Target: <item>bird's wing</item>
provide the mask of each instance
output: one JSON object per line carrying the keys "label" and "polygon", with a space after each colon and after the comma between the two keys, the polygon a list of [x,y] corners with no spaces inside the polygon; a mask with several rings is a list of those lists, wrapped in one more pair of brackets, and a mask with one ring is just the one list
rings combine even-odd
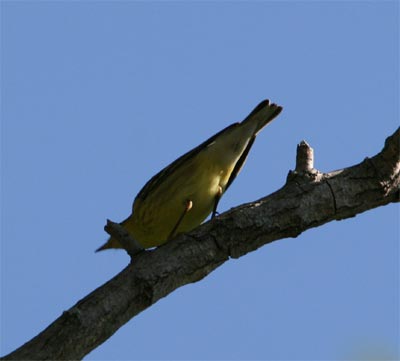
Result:
{"label": "bird's wing", "polygon": [[155,175],[147,182],[137,195],[135,199],[140,199],[141,201],[145,200],[148,195],[171,174],[177,170],[183,163],[194,157],[202,150],[212,143],[218,137],[227,131],[239,125],[239,123],[235,123],[228,126],[211,137],[207,140],[188,152],[183,155],[170,164]]}
{"label": "bird's wing", "polygon": [[[240,123],[235,123],[228,126],[214,135],[204,142],[190,151],[184,154],[151,178],[145,185],[138,194],[135,199],[145,200],[148,195],[171,174],[177,170],[183,163],[194,157],[202,150],[214,142],[215,139],[235,127],[237,127],[246,122],[249,122],[253,120],[257,117],[262,117],[259,125],[256,130],[254,136],[249,141],[248,145],[236,164],[225,189],[225,191],[235,178],[241,169],[254,142],[255,136],[258,131],[271,121],[281,112],[282,108],[274,104],[270,104],[268,100],[264,100],[254,108],[252,112]],[[263,112],[270,110],[267,114]]]}

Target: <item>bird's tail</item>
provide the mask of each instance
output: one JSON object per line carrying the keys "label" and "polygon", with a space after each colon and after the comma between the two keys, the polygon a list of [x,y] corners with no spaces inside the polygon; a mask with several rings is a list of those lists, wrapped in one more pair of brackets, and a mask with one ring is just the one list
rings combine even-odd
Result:
{"label": "bird's tail", "polygon": [[242,123],[257,123],[256,129],[254,135],[255,135],[264,127],[274,119],[281,112],[283,108],[274,103],[270,103],[268,99],[258,104],[250,114],[244,119]]}

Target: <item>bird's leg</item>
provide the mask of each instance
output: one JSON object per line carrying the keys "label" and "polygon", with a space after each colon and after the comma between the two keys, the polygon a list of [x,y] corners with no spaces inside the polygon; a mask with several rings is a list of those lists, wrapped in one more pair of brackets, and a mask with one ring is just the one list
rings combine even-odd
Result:
{"label": "bird's leg", "polygon": [[216,195],[215,196],[215,201],[211,218],[212,219],[218,214],[217,210],[218,204],[222,196],[222,187],[220,186],[218,186],[218,191]]}
{"label": "bird's leg", "polygon": [[185,206],[185,208],[174,227],[170,233],[168,237],[168,240],[172,239],[175,234],[176,231],[187,213],[191,210],[193,206],[193,202],[191,200],[187,200]]}

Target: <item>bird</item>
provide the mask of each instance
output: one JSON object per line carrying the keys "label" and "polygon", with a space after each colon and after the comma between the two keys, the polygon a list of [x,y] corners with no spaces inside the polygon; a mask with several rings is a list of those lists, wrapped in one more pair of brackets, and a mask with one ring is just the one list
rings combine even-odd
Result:
{"label": "bird", "polygon": [[[218,214],[217,207],[222,196],[230,186],[242,168],[258,133],[262,129],[281,113],[282,107],[266,99],[259,103],[242,122],[238,122],[231,124],[171,163],[150,179],[139,192],[133,201],[132,214],[120,224],[143,249],[157,247],[172,239],[178,234],[188,232],[200,225],[209,215],[213,218]],[[109,249],[123,247],[116,238],[111,237],[95,252]]]}

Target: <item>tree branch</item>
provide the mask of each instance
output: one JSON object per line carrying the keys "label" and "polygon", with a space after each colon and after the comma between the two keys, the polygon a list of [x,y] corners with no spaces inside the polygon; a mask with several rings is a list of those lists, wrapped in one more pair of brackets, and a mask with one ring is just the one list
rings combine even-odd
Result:
{"label": "tree branch", "polygon": [[270,242],[289,237],[295,237],[306,230],[331,221],[352,217],[361,212],[399,200],[400,170],[399,148],[400,128],[386,140],[383,150],[372,158],[367,158],[358,165],[329,173],[321,173],[313,168],[312,150],[305,142],[299,145],[296,170],[289,173],[286,185],[274,193],[257,201],[239,206],[200,226],[188,234],[183,234],[153,251],[145,251],[135,255],[131,262],[122,272],[81,300],[30,341],[3,358],[7,360],[65,360],[80,359],[106,340],[130,319],[179,287],[200,280],[230,258],[238,258]]}

